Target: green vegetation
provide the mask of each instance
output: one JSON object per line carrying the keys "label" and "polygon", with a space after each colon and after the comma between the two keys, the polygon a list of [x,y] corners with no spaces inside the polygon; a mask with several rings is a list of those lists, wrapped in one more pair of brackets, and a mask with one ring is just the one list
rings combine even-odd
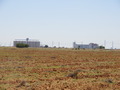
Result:
{"label": "green vegetation", "polygon": [[19,42],[16,46],[16,47],[21,48],[28,48],[30,46],[28,44],[20,43]]}
{"label": "green vegetation", "polygon": [[48,48],[50,46],[46,45],[45,44],[45,48]]}
{"label": "green vegetation", "polygon": [[99,46],[100,49],[105,49],[105,47],[103,46]]}

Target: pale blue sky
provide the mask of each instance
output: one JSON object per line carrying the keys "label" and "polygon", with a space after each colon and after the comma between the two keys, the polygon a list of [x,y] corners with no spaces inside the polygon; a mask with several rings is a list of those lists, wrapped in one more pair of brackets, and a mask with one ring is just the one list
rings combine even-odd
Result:
{"label": "pale blue sky", "polygon": [[0,0],[0,45],[12,45],[13,40],[18,39],[22,39],[26,38],[37,39],[41,41],[42,43],[47,44],[51,47],[52,41],[53,41],[55,45],[58,45],[58,42],[60,42],[61,46],[67,46],[72,47],[72,42],[75,41],[79,43],[84,42],[82,43],[87,43],[94,42],[100,44],[100,45],[104,43],[104,40],[108,41],[107,42],[107,47],[111,47],[111,43],[113,40],[115,45],[114,47],[120,48],[120,0]]}

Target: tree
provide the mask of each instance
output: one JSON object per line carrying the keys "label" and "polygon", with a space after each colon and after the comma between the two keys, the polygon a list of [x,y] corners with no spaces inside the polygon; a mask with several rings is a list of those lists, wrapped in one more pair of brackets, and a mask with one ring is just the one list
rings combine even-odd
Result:
{"label": "tree", "polygon": [[103,46],[99,46],[100,49],[105,49],[105,47]]}
{"label": "tree", "polygon": [[48,48],[48,45],[43,46],[46,48]]}
{"label": "tree", "polygon": [[30,46],[28,45],[29,44],[20,43],[16,44],[16,47],[21,48],[28,48]]}

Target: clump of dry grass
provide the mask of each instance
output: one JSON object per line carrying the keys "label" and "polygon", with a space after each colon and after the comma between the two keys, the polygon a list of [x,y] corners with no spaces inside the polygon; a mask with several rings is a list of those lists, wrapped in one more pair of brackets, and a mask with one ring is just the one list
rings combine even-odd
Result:
{"label": "clump of dry grass", "polygon": [[21,87],[26,85],[26,83],[27,82],[23,81],[17,86],[15,87]]}
{"label": "clump of dry grass", "polygon": [[113,83],[113,80],[109,79],[106,79],[105,82],[108,83]]}
{"label": "clump of dry grass", "polygon": [[74,72],[67,75],[67,77],[69,77],[77,79],[78,77],[78,73],[82,71],[83,70],[78,70],[74,71]]}

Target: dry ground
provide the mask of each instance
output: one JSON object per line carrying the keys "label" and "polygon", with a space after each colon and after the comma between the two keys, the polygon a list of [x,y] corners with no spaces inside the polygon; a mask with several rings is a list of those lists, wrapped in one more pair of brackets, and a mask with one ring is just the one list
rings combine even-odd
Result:
{"label": "dry ground", "polygon": [[[15,48],[7,48],[4,47],[0,48],[0,90],[120,90],[120,50],[82,50],[62,49],[50,49],[28,48],[24,49],[20,48],[21,49]],[[82,70],[78,74],[76,78],[71,77],[67,77],[67,75],[76,71],[77,70]]]}

